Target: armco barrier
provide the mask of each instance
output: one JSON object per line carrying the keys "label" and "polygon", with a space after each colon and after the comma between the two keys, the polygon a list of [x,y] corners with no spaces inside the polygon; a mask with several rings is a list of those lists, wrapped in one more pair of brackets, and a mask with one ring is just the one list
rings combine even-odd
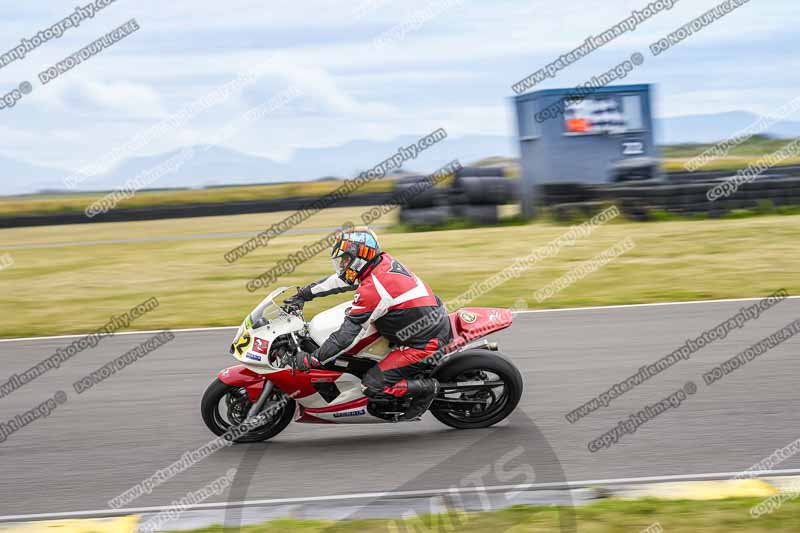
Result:
{"label": "armco barrier", "polygon": [[647,220],[651,211],[660,211],[677,214],[705,214],[711,216],[718,216],[735,209],[750,209],[759,207],[766,201],[776,206],[800,205],[800,177],[763,179],[740,185],[737,191],[728,197],[711,202],[707,196],[708,191],[721,181],[713,181],[700,183],[660,184],[623,184],[596,186],[568,185],[542,186],[540,198],[541,205],[549,207],[558,219],[569,218],[570,214],[588,212],[605,203],[616,203],[625,215],[634,220]]}
{"label": "armco barrier", "polygon": [[462,167],[460,170],[456,171],[456,179],[463,177],[492,177],[499,176],[501,177],[505,175],[505,171],[503,167]]}
{"label": "armco barrier", "polygon": [[[735,174],[735,170],[713,170],[711,171],[681,172],[671,172],[667,174],[667,179],[673,183],[685,183],[700,182],[723,178]],[[800,175],[800,165],[785,165],[781,166],[776,166],[771,168],[769,173],[781,177],[790,177]]]}
{"label": "armco barrier", "polygon": [[[138,221],[163,219],[231,215],[261,213],[298,210],[311,205],[318,197],[292,197],[287,198],[245,201],[155,206],[143,208],[117,208],[89,219],[83,212],[42,214],[37,214],[0,217],[0,228],[107,222]],[[331,208],[376,205],[390,200],[393,192],[376,192],[347,196],[336,201]]]}

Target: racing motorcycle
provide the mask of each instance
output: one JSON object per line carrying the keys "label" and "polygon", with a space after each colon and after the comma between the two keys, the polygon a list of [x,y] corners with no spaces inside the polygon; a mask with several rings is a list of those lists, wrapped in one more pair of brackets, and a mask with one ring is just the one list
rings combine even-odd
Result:
{"label": "racing motorcycle", "polygon": [[[319,368],[300,373],[295,367],[295,354],[300,350],[310,353],[323,343],[328,336],[339,328],[351,303],[345,302],[320,313],[306,323],[301,309],[289,308],[278,303],[287,288],[282,286],[269,294],[241,323],[230,347],[230,353],[241,363],[221,371],[205,392],[201,404],[203,421],[213,433],[237,442],[258,442],[272,438],[285,429],[292,420],[302,423],[339,424],[388,423],[406,421],[404,415],[410,401],[404,398],[368,399],[362,391],[361,380],[367,371],[391,351],[389,344],[371,325],[367,336],[346,352]],[[450,427],[461,429],[484,428],[502,421],[515,409],[521,397],[523,386],[521,374],[508,358],[497,351],[497,345],[482,338],[512,325],[512,315],[509,310],[492,308],[465,308],[449,314],[454,340],[442,351],[427,358],[429,365],[420,376],[439,380],[439,391],[428,409],[434,417]],[[233,436],[232,428],[243,428]]]}

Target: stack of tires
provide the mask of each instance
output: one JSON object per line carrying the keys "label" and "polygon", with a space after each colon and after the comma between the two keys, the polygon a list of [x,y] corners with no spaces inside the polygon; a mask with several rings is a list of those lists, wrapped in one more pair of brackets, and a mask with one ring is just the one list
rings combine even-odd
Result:
{"label": "stack of tires", "polygon": [[[447,188],[431,188],[408,199],[403,205],[399,217],[401,222],[413,225],[438,225],[454,219],[466,220],[475,224],[496,224],[499,220],[499,206],[511,202],[515,196],[514,184],[504,176],[504,170],[500,167],[464,167],[457,172],[451,185]],[[395,187],[399,191],[412,186],[426,177],[415,177],[400,179]]]}
{"label": "stack of tires", "polygon": [[463,167],[457,174],[451,188],[449,196],[454,216],[478,224],[496,224],[499,220],[499,206],[511,202],[514,197],[513,183],[505,177],[503,167]]}
{"label": "stack of tires", "polygon": [[402,198],[401,209],[399,213],[400,222],[412,225],[440,225],[451,219],[451,211],[446,198],[446,190],[434,186],[426,176],[409,176],[398,179],[395,186],[395,193],[398,198]]}

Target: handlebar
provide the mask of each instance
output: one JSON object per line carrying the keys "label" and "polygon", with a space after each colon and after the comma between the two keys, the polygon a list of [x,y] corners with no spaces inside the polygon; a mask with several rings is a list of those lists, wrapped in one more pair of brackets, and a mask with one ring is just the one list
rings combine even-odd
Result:
{"label": "handlebar", "polygon": [[284,366],[289,366],[291,369],[292,376],[294,376],[296,371],[296,362],[295,358],[293,354],[286,354],[280,363]]}
{"label": "handlebar", "polygon": [[289,305],[283,305],[285,306],[281,306],[281,307],[286,313],[301,317],[302,319],[303,315],[303,308],[301,307]]}

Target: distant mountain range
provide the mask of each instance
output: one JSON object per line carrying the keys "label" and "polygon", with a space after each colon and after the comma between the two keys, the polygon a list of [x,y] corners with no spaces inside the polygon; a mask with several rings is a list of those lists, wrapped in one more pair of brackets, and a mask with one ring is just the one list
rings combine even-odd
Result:
{"label": "distant mountain range", "polygon": [[[711,143],[728,138],[758,121],[762,117],[754,113],[734,111],[722,113],[703,115],[690,115],[656,120],[656,140],[659,145],[686,143]],[[774,137],[785,138],[791,138],[800,137],[800,122],[790,121],[779,121],[771,125],[764,133]]]}
{"label": "distant mountain range", "polygon": [[[395,154],[400,147],[405,147],[418,141],[421,136],[409,135],[386,141],[354,141],[335,147],[297,149],[289,161],[281,162],[217,146],[193,146],[195,156],[183,158],[178,150],[150,156],[129,158],[121,162],[108,174],[85,179],[75,189],[79,191],[111,190],[121,186],[128,180],[174,158],[183,162],[175,172],[168,173],[148,185],[153,188],[179,188],[221,185],[267,183],[290,181],[309,181],[329,177],[349,178],[380,163]],[[402,169],[420,173],[434,170],[455,159],[465,162],[475,161],[494,154],[510,157],[515,153],[512,137],[472,135],[459,138],[448,138],[420,153],[417,158],[406,162]],[[53,192],[66,190],[64,179],[72,174],[68,171],[36,166],[23,162],[0,158],[0,181],[4,182],[0,195],[26,194],[43,191]]]}
{"label": "distant mountain range", "polygon": [[[177,171],[161,177],[149,186],[156,188],[200,187],[218,185],[305,181],[334,176],[344,178],[351,177],[377,164],[403,147],[416,142],[420,136],[406,135],[387,141],[353,141],[334,147],[297,149],[289,161],[281,162],[216,146],[196,146],[194,156],[183,163]],[[518,152],[514,135],[471,135],[446,139],[424,151],[417,158],[404,164],[404,170],[415,172],[430,172],[456,158],[465,164],[493,156],[516,157]],[[726,138],[756,122],[760,116],[745,112],[729,112],[715,114],[674,117],[656,120],[656,140],[660,145],[693,142],[712,142]],[[4,183],[0,195],[9,195],[66,190],[63,180],[71,174],[68,170],[58,169],[0,157],[0,180]],[[110,190],[120,186],[130,179],[176,156],[179,150],[145,157],[135,157],[122,161],[109,174],[86,179],[76,190]],[[785,138],[800,137],[800,122],[780,121],[768,128],[766,134]]]}
{"label": "distant mountain range", "polygon": [[61,181],[65,177],[65,171],[58,169],[44,166],[40,166],[0,156],[0,182],[4,183],[0,190],[0,195],[9,195],[35,192],[49,187],[63,189],[65,185]]}

